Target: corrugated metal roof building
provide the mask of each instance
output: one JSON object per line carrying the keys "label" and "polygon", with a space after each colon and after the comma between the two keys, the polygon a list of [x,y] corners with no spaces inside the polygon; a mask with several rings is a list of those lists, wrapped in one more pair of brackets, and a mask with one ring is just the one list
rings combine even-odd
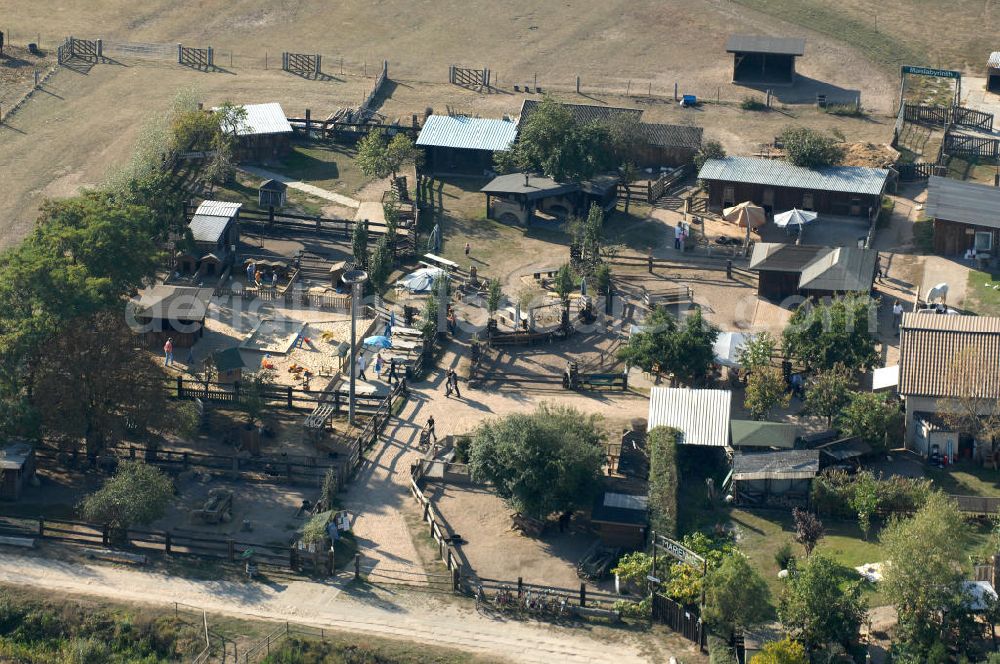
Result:
{"label": "corrugated metal roof building", "polygon": [[196,243],[208,243],[214,245],[218,243],[228,228],[235,220],[243,203],[219,201],[205,201],[200,204],[188,225]]}
{"label": "corrugated metal roof building", "polygon": [[831,247],[758,242],[754,246],[749,266],[750,270],[758,272],[758,296],[778,300],[797,294],[808,296],[823,296],[835,293],[870,292],[874,281],[878,253],[874,250],[855,247]]}
{"label": "corrugated metal roof building", "polygon": [[730,390],[652,387],[648,415],[648,429],[652,429],[661,426],[676,428],[682,432],[680,444],[720,447],[729,446],[731,400],[732,395]]}
{"label": "corrugated metal roof building", "polygon": [[947,255],[959,255],[972,248],[979,252],[995,252],[1000,244],[1000,188],[978,183],[968,182],[932,175],[928,181],[928,189],[925,214],[934,219],[934,248],[936,253]]}
{"label": "corrugated metal roof building", "polygon": [[995,51],[990,54],[987,64],[987,74],[986,89],[991,92],[1000,92],[1000,51]]}
{"label": "corrugated metal roof building", "polygon": [[[974,388],[981,397],[989,399],[1000,399],[1000,317],[945,315],[922,311],[904,314],[900,334],[900,356],[899,393],[905,397],[922,397],[943,398],[961,396],[958,392]],[[959,376],[952,364],[959,362]],[[972,381],[966,381],[963,377],[975,377]]]}
{"label": "corrugated metal roof building", "polygon": [[751,200],[770,213],[796,208],[837,215],[865,216],[878,209],[889,174],[889,170],[863,167],[839,166],[812,169],[796,166],[784,161],[738,156],[732,156],[719,159],[708,159],[699,171],[698,178],[707,184],[709,191],[709,204],[714,210]]}
{"label": "corrugated metal roof building", "polygon": [[293,131],[280,104],[273,102],[258,104],[246,104],[242,106],[246,111],[246,116],[236,131],[238,136],[236,156],[241,159],[264,160],[285,155],[290,149],[290,141]]}
{"label": "corrugated metal roof building", "polygon": [[454,116],[432,115],[427,120],[417,138],[416,145],[425,148],[426,156],[425,164],[428,170],[437,174],[482,174],[493,169],[493,157],[495,152],[508,150],[515,140],[517,133],[517,124],[510,120]]}

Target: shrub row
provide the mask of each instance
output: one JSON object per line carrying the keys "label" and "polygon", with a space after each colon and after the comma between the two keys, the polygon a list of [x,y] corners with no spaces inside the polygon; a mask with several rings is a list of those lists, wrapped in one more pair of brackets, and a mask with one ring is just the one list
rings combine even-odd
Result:
{"label": "shrub row", "polygon": [[677,524],[678,477],[677,464],[677,443],[680,432],[674,428],[658,427],[649,432],[647,442],[650,460],[649,491],[649,506],[651,527],[658,533],[672,537],[676,534]]}
{"label": "shrub row", "polygon": [[[857,512],[850,506],[857,482],[857,476],[853,476],[843,471],[829,471],[819,476],[813,481],[811,498],[813,505],[819,514],[851,519]],[[923,506],[932,491],[932,481],[925,478],[911,478],[894,476],[890,478],[877,480],[878,492],[878,507],[877,512],[885,514],[900,512],[911,513]]]}

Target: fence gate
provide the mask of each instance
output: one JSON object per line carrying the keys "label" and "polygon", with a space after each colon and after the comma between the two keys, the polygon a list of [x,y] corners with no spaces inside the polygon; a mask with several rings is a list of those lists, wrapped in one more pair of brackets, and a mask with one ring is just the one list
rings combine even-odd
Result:
{"label": "fence gate", "polygon": [[212,47],[203,48],[195,48],[185,47],[181,44],[177,44],[177,55],[179,64],[196,68],[214,68],[214,51]]}
{"label": "fence gate", "polygon": [[479,69],[465,68],[451,65],[449,69],[449,82],[458,85],[466,87],[490,87],[491,74],[491,70],[487,68]]}
{"label": "fence gate", "polygon": [[103,45],[101,39],[92,40],[80,39],[70,36],[64,42],[58,49],[58,56],[60,64],[75,57],[87,60],[95,61],[103,57]]}
{"label": "fence gate", "polygon": [[317,54],[303,54],[299,53],[283,52],[282,57],[282,70],[303,76],[319,76],[321,73],[321,55]]}
{"label": "fence gate", "polygon": [[958,134],[946,132],[942,149],[944,154],[951,156],[969,157],[978,159],[989,158],[997,158],[1000,154],[1000,139],[980,136]]}
{"label": "fence gate", "polygon": [[979,130],[988,131],[992,131],[994,118],[993,114],[964,107],[954,107],[952,115],[952,120],[954,124]]}

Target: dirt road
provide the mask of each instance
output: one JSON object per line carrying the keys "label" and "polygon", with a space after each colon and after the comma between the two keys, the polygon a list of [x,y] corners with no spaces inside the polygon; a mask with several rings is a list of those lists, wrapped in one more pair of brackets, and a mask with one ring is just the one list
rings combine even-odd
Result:
{"label": "dirt road", "polygon": [[381,590],[367,586],[359,589],[343,581],[320,583],[308,581],[249,583],[213,580],[191,580],[144,571],[106,566],[92,566],[6,552],[0,558],[0,583],[34,587],[62,593],[88,595],[119,601],[168,606],[176,601],[196,606],[209,612],[228,616],[284,621],[440,645],[520,662],[648,662],[643,650],[621,631],[598,629],[584,630],[489,619],[449,600],[428,594]]}

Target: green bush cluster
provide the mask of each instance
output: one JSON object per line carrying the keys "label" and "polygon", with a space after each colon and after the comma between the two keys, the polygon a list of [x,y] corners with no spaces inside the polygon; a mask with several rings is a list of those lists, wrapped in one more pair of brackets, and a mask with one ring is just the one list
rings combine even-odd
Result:
{"label": "green bush cluster", "polygon": [[[856,488],[859,484],[857,476],[853,476],[843,471],[828,471],[817,477],[813,482],[811,499],[816,511],[822,514],[845,518],[852,518],[857,514],[852,504]],[[932,491],[932,481],[924,478],[911,478],[896,476],[890,478],[876,480],[878,501],[877,512],[885,513],[904,512],[915,512],[925,504]]]}
{"label": "green bush cluster", "polygon": [[754,96],[749,95],[742,98],[740,103],[740,107],[742,110],[755,111],[760,111],[767,110],[767,105]]}
{"label": "green bush cluster", "polygon": [[649,509],[651,527],[658,533],[668,536],[674,536],[677,528],[678,475],[677,468],[677,444],[680,432],[674,428],[658,427],[649,432],[647,443],[650,459],[649,490]]}

